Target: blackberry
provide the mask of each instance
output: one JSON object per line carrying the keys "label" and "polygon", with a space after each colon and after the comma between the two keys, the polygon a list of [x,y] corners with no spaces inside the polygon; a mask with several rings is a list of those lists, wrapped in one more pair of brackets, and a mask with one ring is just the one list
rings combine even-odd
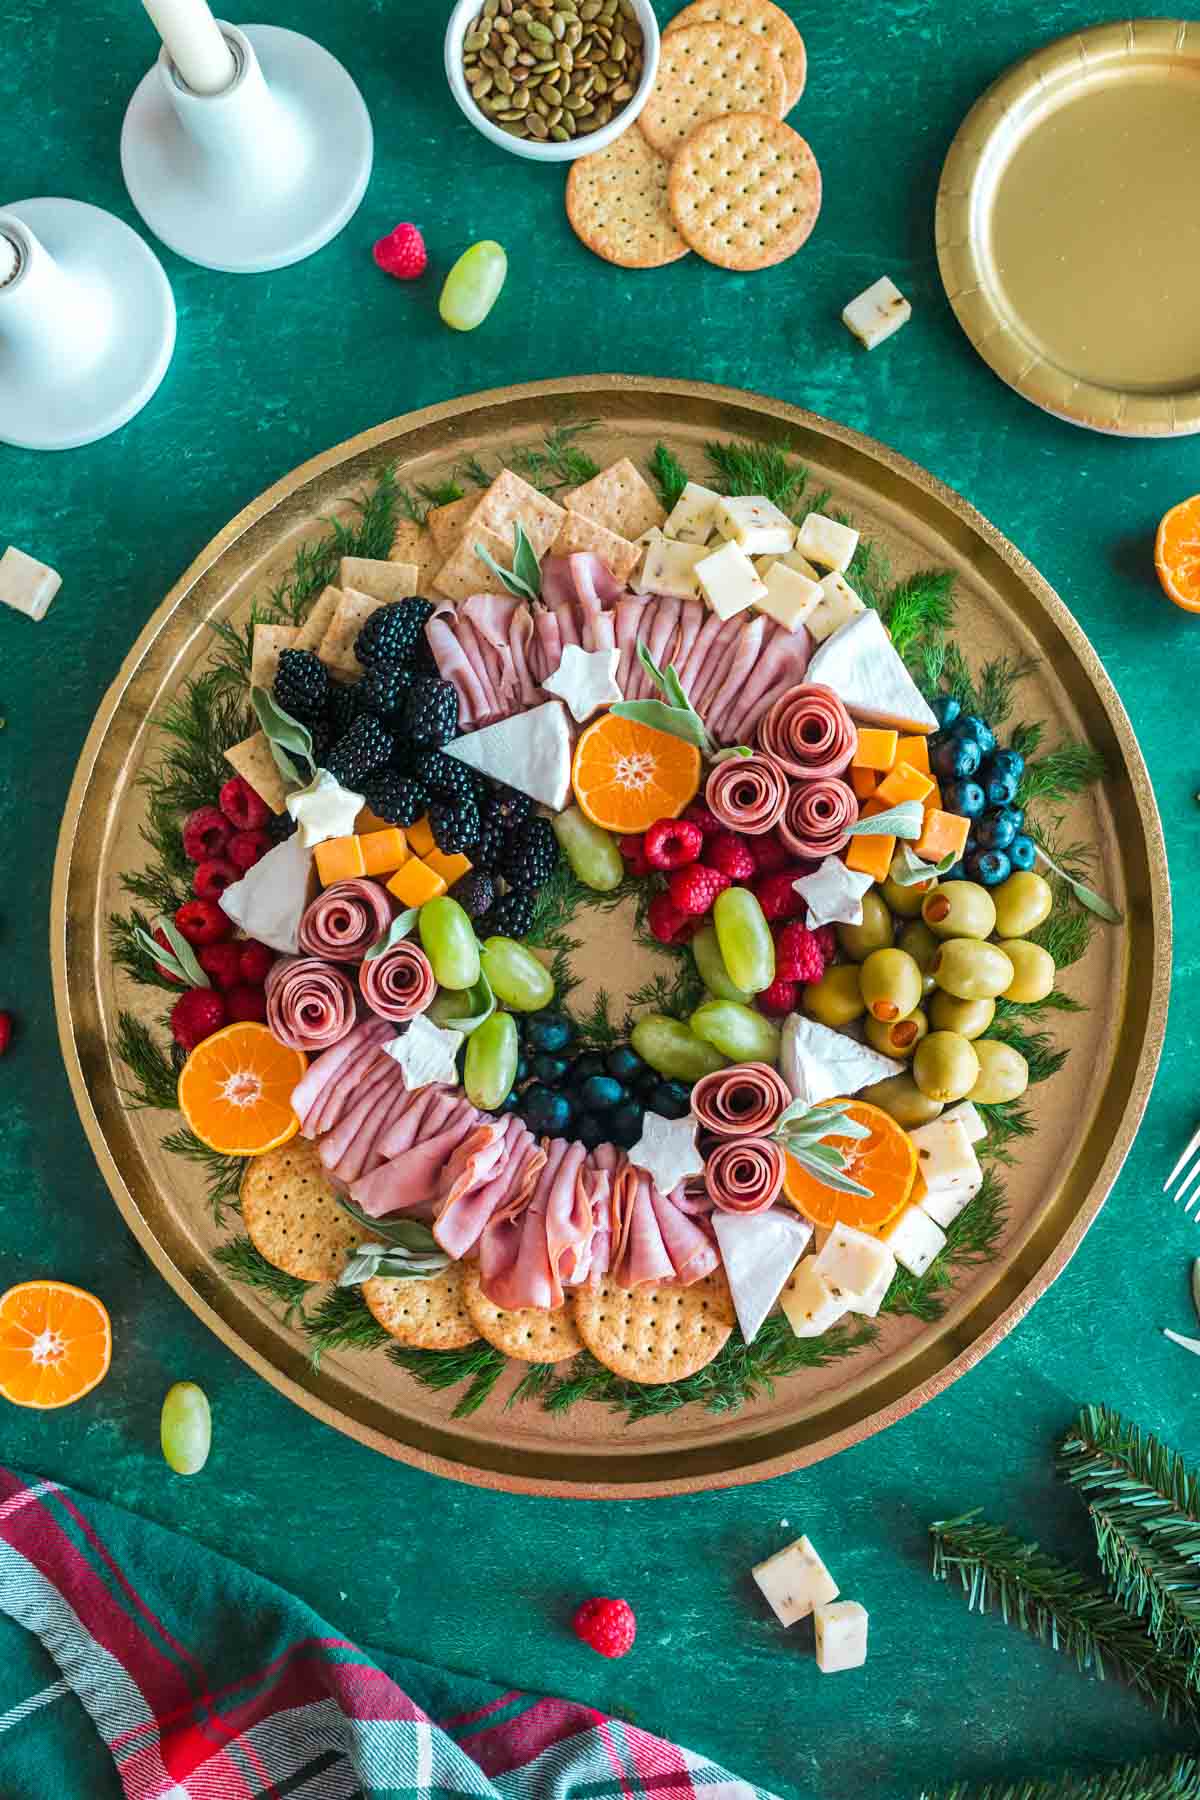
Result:
{"label": "blackberry", "polygon": [[428,813],[430,829],[438,849],[447,854],[455,854],[466,850],[473,845],[480,831],[479,812],[473,802],[451,802],[435,801],[430,804]]}
{"label": "blackberry", "polygon": [[479,778],[463,763],[439,750],[417,751],[413,759],[413,774],[436,797],[457,801],[477,801]]}
{"label": "blackberry", "polygon": [[335,742],[346,733],[362,712],[360,683],[350,684],[330,683],[324,716]]}
{"label": "blackberry", "polygon": [[458,735],[458,696],[453,686],[434,677],[418,677],[406,695],[398,716],[400,733],[417,749],[439,749]]}
{"label": "blackberry", "polygon": [[498,872],[506,840],[502,828],[494,824],[483,823],[477,840],[472,850],[472,861],[475,867],[492,873]]}
{"label": "blackberry", "polygon": [[537,891],[558,866],[558,845],[549,821],[535,816],[519,826],[506,843],[501,862],[501,871],[513,888]]}
{"label": "blackberry", "polygon": [[364,797],[373,812],[388,823],[407,828],[415,824],[425,813],[429,804],[429,794],[420,784],[390,768],[383,768],[369,775],[363,782]]}
{"label": "blackberry", "polygon": [[532,930],[536,902],[532,893],[515,891],[507,894],[495,902],[481,928],[481,935],[497,935],[521,939]]}
{"label": "blackberry", "polygon": [[280,707],[296,719],[309,723],[318,719],[326,708],[331,684],[326,667],[313,652],[286,649],[281,652],[273,687],[274,697]]}
{"label": "blackberry", "polygon": [[359,707],[363,710],[383,719],[397,712],[414,680],[414,675],[410,665],[404,663],[380,661],[370,667],[358,685]]}
{"label": "blackberry", "polygon": [[496,888],[492,877],[484,871],[474,869],[462,878],[450,889],[450,896],[458,902],[472,919],[479,919],[489,912],[496,900]]}
{"label": "blackberry", "polygon": [[432,603],[423,599],[411,598],[381,606],[368,618],[356,640],[355,653],[365,668],[380,662],[396,662],[408,659],[424,639],[424,626],[435,610]]}
{"label": "blackberry", "polygon": [[506,833],[513,831],[531,817],[533,812],[533,802],[529,797],[501,784],[491,783],[491,792],[482,810],[485,824],[496,824]]}
{"label": "blackberry", "polygon": [[365,713],[356,720],[345,735],[340,738],[328,758],[325,766],[343,786],[352,789],[358,788],[369,774],[383,767],[392,753],[393,739],[378,720]]}
{"label": "blackberry", "polygon": [[293,836],[298,828],[297,821],[286,812],[278,815],[273,814],[269,820],[266,829],[273,845],[277,845],[286,841]]}
{"label": "blackberry", "polygon": [[336,733],[327,718],[317,719],[310,727],[313,747],[313,757],[317,767],[324,767],[328,756],[336,740]]}

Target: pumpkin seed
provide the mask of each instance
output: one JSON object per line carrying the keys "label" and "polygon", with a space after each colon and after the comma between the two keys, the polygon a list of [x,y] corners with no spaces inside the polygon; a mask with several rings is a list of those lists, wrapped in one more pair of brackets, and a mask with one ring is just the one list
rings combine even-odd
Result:
{"label": "pumpkin seed", "polygon": [[551,109],[547,115],[547,121],[552,131],[562,123],[564,109],[560,105]]}
{"label": "pumpkin seed", "polygon": [[557,60],[560,66],[565,72],[569,73],[575,68],[575,53],[564,43],[557,47]]}
{"label": "pumpkin seed", "polygon": [[628,49],[625,37],[618,33],[612,37],[609,46],[610,56],[618,63],[625,61]]}
{"label": "pumpkin seed", "polygon": [[541,85],[541,95],[553,106],[561,105],[563,100],[563,91],[558,82],[544,80]]}
{"label": "pumpkin seed", "polygon": [[548,135],[548,128],[544,119],[535,113],[527,117],[526,122],[529,134],[536,139],[545,140]]}
{"label": "pumpkin seed", "polygon": [[511,77],[502,66],[497,66],[495,73],[495,85],[502,94],[512,95],[514,84]]}
{"label": "pumpkin seed", "polygon": [[534,62],[533,71],[534,75],[543,76],[553,73],[557,73],[559,65],[556,58]]}
{"label": "pumpkin seed", "polygon": [[511,70],[517,59],[519,52],[519,47],[515,40],[511,39],[506,42],[501,55],[502,61],[505,68]]}
{"label": "pumpkin seed", "polygon": [[497,117],[504,122],[513,122],[521,119],[522,115],[519,109],[511,108],[498,112]]}
{"label": "pumpkin seed", "polygon": [[564,41],[568,48],[574,49],[578,45],[582,38],[584,28],[581,22],[577,19],[568,27]]}
{"label": "pumpkin seed", "polygon": [[608,100],[604,100],[597,106],[592,121],[593,125],[596,129],[609,122],[614,109]]}
{"label": "pumpkin seed", "polygon": [[552,43],[554,39],[554,32],[544,24],[538,21],[533,21],[526,27],[529,37],[540,43]]}
{"label": "pumpkin seed", "polygon": [[602,0],[584,0],[579,9],[579,16],[582,21],[589,22],[599,17],[602,9]]}
{"label": "pumpkin seed", "polygon": [[483,72],[472,84],[472,93],[477,102],[483,100],[491,91],[493,87],[493,78],[490,72]]}
{"label": "pumpkin seed", "polygon": [[473,52],[486,48],[489,41],[488,33],[479,31],[472,31],[464,40],[464,51]]}
{"label": "pumpkin seed", "polygon": [[609,98],[616,104],[621,104],[631,99],[635,90],[632,84],[628,81],[622,81],[611,90]]}
{"label": "pumpkin seed", "polygon": [[500,59],[494,51],[488,49],[480,52],[480,62],[494,71],[502,67]]}
{"label": "pumpkin seed", "polygon": [[550,127],[550,135],[551,139],[557,142],[564,143],[570,141],[570,133],[559,122]]}

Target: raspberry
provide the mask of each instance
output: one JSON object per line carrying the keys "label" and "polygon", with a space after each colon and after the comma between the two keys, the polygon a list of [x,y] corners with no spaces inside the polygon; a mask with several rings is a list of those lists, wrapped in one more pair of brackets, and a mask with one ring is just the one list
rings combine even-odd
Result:
{"label": "raspberry", "polygon": [[0,1011],[0,1056],[4,1055],[8,1049],[11,1042],[13,1027],[12,1016],[6,1011]]}
{"label": "raspberry", "polygon": [[684,820],[698,825],[706,839],[727,829],[717,817],[700,801],[694,801],[685,810],[682,816]]}
{"label": "raspberry", "polygon": [[171,1014],[171,1029],[176,1042],[189,1054],[200,1043],[224,1027],[227,1022],[226,1004],[221,995],[210,989],[191,989],[176,1002]]}
{"label": "raspberry", "polygon": [[722,831],[705,838],[702,853],[702,859],[705,865],[719,870],[733,881],[745,881],[756,873],[756,867],[753,855],[746,841],[738,835],[728,831]]}
{"label": "raspberry", "polygon": [[755,997],[755,1003],[760,1011],[770,1016],[782,1016],[795,1011],[798,991],[796,982],[777,976],[776,980],[767,988],[759,992]]}
{"label": "raspberry", "polygon": [[373,248],[373,256],[376,263],[384,272],[400,280],[412,280],[418,278],[427,268],[428,256],[421,232],[415,224],[405,222],[398,225],[389,233],[376,242]]}
{"label": "raspberry", "polygon": [[225,997],[226,1012],[230,1023],[245,1022],[266,1023],[266,997],[263,988],[243,984],[232,987]]}
{"label": "raspberry", "polygon": [[803,897],[794,891],[793,882],[806,872],[802,867],[793,867],[766,875],[760,875],[752,884],[752,891],[758,899],[767,920],[782,920],[801,918],[807,910],[807,904]]}
{"label": "raspberry", "polygon": [[229,841],[226,857],[239,871],[246,872],[272,848],[270,836],[265,830],[236,832]]}
{"label": "raspberry", "polygon": [[646,857],[642,834],[623,835],[619,840],[620,852],[629,869],[629,873],[635,876],[647,876],[651,867]]}
{"label": "raspberry", "polygon": [[260,830],[266,826],[271,816],[270,809],[255,790],[241,776],[233,776],[221,789],[219,797],[220,809],[236,831]]}
{"label": "raspberry", "polygon": [[222,812],[215,806],[205,806],[193,812],[185,822],[182,835],[185,854],[194,863],[224,855],[230,838],[230,824]]}
{"label": "raspberry", "polygon": [[621,1658],[632,1649],[636,1635],[636,1619],[632,1609],[624,1599],[597,1597],[585,1602],[576,1612],[573,1622],[574,1633],[600,1655],[610,1658]]}
{"label": "raspberry", "polygon": [[[233,925],[225,914],[211,899],[200,898],[187,902],[177,910],[174,922],[176,927],[189,944],[198,947],[212,945],[223,941],[231,935]],[[199,865],[203,868],[211,865]]]}
{"label": "raspberry", "polygon": [[750,849],[755,861],[756,870],[760,874],[768,874],[776,872],[788,866],[792,859],[791,853],[778,837],[777,832],[773,831],[756,837],[750,840]]}
{"label": "raspberry", "polygon": [[276,958],[276,953],[267,946],[255,940],[248,940],[238,944],[239,958],[239,983],[254,986],[262,986]]}
{"label": "raspberry", "polygon": [[694,863],[699,856],[703,842],[703,832],[697,824],[685,820],[663,819],[650,826],[644,835],[643,842],[644,855],[651,868],[662,870],[676,869]]}
{"label": "raspberry", "polygon": [[833,924],[825,924],[812,931],[817,943],[824,962],[828,964],[834,960],[837,947],[836,933]]}
{"label": "raspberry", "polygon": [[233,942],[228,941],[203,945],[198,951],[197,960],[216,988],[225,991],[237,986],[241,978],[240,963],[240,946]]}
{"label": "raspberry", "polygon": [[[156,943],[174,957],[175,951],[161,925],[155,928],[152,934]],[[185,982],[168,967],[161,963],[156,963],[156,968],[161,976],[171,984],[177,986],[186,986]]]}
{"label": "raspberry", "polygon": [[669,880],[669,891],[672,902],[681,912],[696,917],[701,917],[709,913],[717,896],[731,885],[729,878],[720,871],[700,864],[694,864],[674,871]]}
{"label": "raspberry", "polygon": [[783,925],[776,933],[776,975],[779,980],[806,983],[820,981],[824,973],[826,958],[817,935],[797,919]]}
{"label": "raspberry", "polygon": [[193,878],[193,892],[202,900],[215,902],[226,889],[240,879],[240,873],[233,863],[224,858],[208,859],[197,865]]}
{"label": "raspberry", "polygon": [[647,923],[650,931],[657,941],[666,944],[679,944],[688,941],[698,928],[699,921],[690,917],[678,908],[668,893],[660,893],[652,899],[647,910]]}

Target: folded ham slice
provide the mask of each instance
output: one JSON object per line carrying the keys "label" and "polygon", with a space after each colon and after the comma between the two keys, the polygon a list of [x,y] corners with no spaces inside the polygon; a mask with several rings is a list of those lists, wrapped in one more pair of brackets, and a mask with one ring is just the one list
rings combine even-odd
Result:
{"label": "folded ham slice", "polygon": [[593,1164],[582,1144],[556,1139],[546,1142],[546,1162],[527,1197],[520,1191],[492,1215],[479,1240],[482,1289],[493,1303],[513,1310],[532,1306],[556,1311],[564,1302],[566,1284],[579,1282],[580,1272],[590,1265],[591,1244],[595,1229],[595,1204],[605,1189],[608,1177]]}
{"label": "folded ham slice", "polygon": [[449,1160],[442,1195],[438,1203],[434,1234],[444,1250],[457,1260],[473,1252],[486,1225],[501,1206],[508,1206],[513,1197],[527,1199],[547,1157],[523,1122],[510,1115],[500,1122],[503,1129],[493,1134],[484,1128],[465,1139]]}
{"label": "folded ham slice", "polygon": [[563,556],[550,556],[545,559],[541,569],[543,602],[553,607],[563,600],[571,601],[590,611],[599,611],[601,607],[614,605],[625,591],[621,583],[616,580],[600,556],[594,552],[578,552]]}
{"label": "folded ham slice", "polygon": [[652,1283],[677,1282],[688,1286],[716,1268],[720,1257],[709,1229],[701,1218],[680,1204],[682,1189],[674,1195],[662,1195],[646,1172],[633,1165],[618,1151],[612,1179],[612,1245],[609,1269],[618,1285],[631,1287]]}
{"label": "folded ham slice", "polygon": [[369,1173],[350,1183],[349,1191],[356,1204],[371,1217],[383,1217],[394,1213],[433,1208],[438,1200],[447,1162],[473,1129],[475,1109],[464,1103],[462,1110],[444,1129],[411,1145],[408,1149],[381,1162]]}
{"label": "folded ham slice", "polygon": [[382,1020],[371,1019],[360,1022],[335,1046],[314,1059],[292,1094],[291,1103],[305,1136],[311,1136],[308,1119],[314,1115],[341,1072],[348,1069],[355,1059],[364,1055],[373,1056],[380,1045],[393,1035],[390,1027]]}

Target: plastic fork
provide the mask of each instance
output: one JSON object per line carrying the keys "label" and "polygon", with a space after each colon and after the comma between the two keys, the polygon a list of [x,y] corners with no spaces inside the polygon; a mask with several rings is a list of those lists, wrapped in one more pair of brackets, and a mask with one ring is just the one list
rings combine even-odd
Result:
{"label": "plastic fork", "polygon": [[[1172,1198],[1176,1203],[1192,1190],[1184,1205],[1184,1213],[1191,1213],[1200,1196],[1200,1164],[1200,1128],[1193,1135],[1164,1183],[1163,1192],[1168,1193],[1180,1175],[1184,1175]],[[1196,1216],[1200,1222],[1200,1212]]]}

